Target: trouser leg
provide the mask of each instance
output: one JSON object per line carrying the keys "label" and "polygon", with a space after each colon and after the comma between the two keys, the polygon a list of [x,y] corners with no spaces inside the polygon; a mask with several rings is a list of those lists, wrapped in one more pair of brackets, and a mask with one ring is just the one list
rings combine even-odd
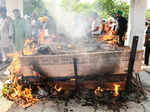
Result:
{"label": "trouser leg", "polygon": [[7,55],[4,48],[2,48],[1,52],[2,50],[2,60],[4,63],[7,59]]}
{"label": "trouser leg", "polygon": [[150,51],[150,47],[148,46],[146,46],[145,51],[145,56],[144,63],[145,65],[149,65],[149,59]]}
{"label": "trouser leg", "polygon": [[120,34],[119,37],[119,43],[120,41],[119,45],[121,46],[124,46],[124,43],[123,34]]}

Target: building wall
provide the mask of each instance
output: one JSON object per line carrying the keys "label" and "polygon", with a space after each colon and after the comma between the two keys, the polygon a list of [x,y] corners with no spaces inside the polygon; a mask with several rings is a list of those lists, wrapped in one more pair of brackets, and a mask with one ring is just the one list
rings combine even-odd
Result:
{"label": "building wall", "polygon": [[8,16],[14,17],[13,16],[13,15],[12,11],[17,8],[20,9],[22,16],[23,14],[23,0],[0,0],[0,6],[3,7],[1,6],[6,6],[7,10],[7,12]]}

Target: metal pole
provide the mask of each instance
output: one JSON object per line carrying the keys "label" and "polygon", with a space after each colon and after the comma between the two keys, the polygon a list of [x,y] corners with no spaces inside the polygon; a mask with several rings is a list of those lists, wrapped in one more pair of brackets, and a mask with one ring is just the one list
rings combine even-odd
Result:
{"label": "metal pole", "polygon": [[138,36],[134,36],[133,39],[131,51],[130,56],[128,67],[127,79],[126,84],[126,92],[130,93],[128,92],[130,92],[131,82],[132,76],[133,78],[132,74],[134,67],[134,65],[136,54],[138,42],[139,37]]}
{"label": "metal pole", "polygon": [[75,89],[77,92],[79,88],[78,87],[78,72],[77,59],[75,57],[73,60],[74,65],[74,69],[75,79],[75,87],[76,85]]}

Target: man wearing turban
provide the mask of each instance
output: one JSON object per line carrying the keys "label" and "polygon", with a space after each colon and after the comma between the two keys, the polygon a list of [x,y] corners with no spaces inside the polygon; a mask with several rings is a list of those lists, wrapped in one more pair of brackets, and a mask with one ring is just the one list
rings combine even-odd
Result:
{"label": "man wearing turban", "polygon": [[124,46],[124,40],[125,42],[124,38],[125,34],[127,31],[127,22],[126,18],[125,18],[121,15],[123,15],[123,12],[119,10],[118,9],[117,16],[117,22],[118,24],[116,32],[119,37],[119,44],[120,46]]}

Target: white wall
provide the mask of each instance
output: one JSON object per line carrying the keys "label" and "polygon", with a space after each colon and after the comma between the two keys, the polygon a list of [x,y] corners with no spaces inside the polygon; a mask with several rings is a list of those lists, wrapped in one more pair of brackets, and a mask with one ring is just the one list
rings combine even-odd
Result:
{"label": "white wall", "polygon": [[150,0],[147,0],[147,7],[149,10],[150,6]]}
{"label": "white wall", "polygon": [[142,50],[144,41],[144,31],[145,19],[145,15],[147,4],[147,0],[130,0],[130,7],[129,16],[128,31],[127,36],[128,36],[127,40],[125,44],[129,46],[131,46],[134,34],[135,35],[139,36],[138,50]]}
{"label": "white wall", "polygon": [[23,0],[6,0],[6,6],[8,11],[8,15],[12,17],[13,15],[12,11],[17,8],[20,9],[22,16],[23,14]]}

